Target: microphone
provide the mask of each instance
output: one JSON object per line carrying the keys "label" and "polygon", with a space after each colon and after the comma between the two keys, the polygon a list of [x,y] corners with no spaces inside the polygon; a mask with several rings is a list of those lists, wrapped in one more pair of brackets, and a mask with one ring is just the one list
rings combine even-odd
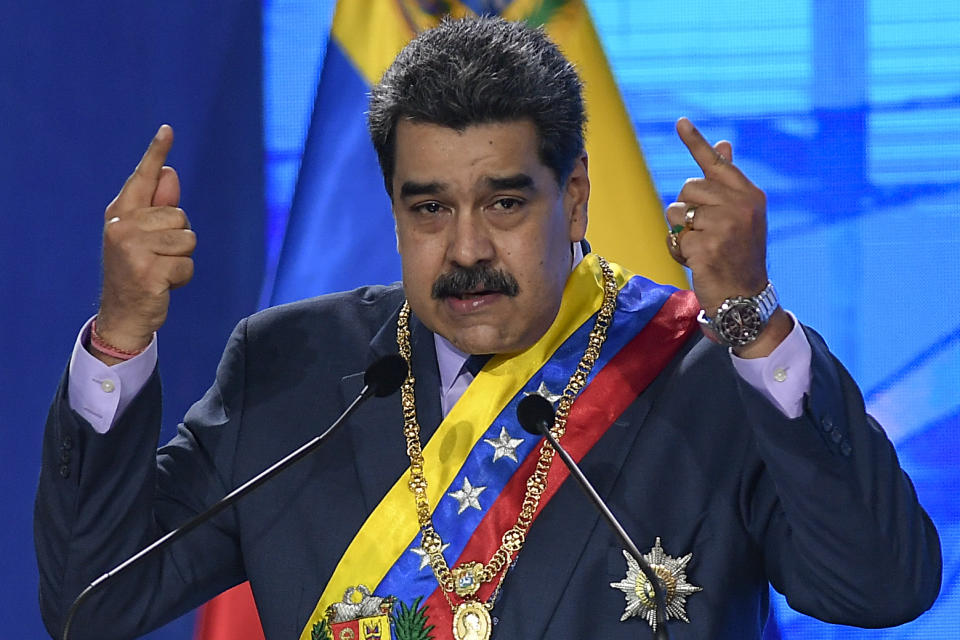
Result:
{"label": "microphone", "polygon": [[238,487],[207,509],[177,528],[169,532],[95,580],[82,591],[72,603],[66,618],[61,639],[68,640],[72,621],[81,604],[108,581],[157,551],[162,549],[233,504],[246,495],[314,451],[352,415],[361,404],[372,396],[383,397],[390,395],[399,389],[408,375],[408,364],[399,354],[391,354],[378,359],[365,371],[364,386],[358,395],[335,421],[325,431]]}
{"label": "microphone", "polygon": [[669,633],[666,623],[666,603],[663,584],[630,537],[567,451],[559,443],[550,431],[555,419],[555,411],[553,406],[548,400],[534,393],[522,399],[517,408],[517,414],[520,424],[529,434],[545,436],[593,504],[604,517],[632,557],[636,560],[642,572],[653,588],[656,604],[656,625],[653,631],[653,639],[658,640],[669,640]]}
{"label": "microphone", "polygon": [[408,367],[406,361],[399,354],[392,354],[380,358],[368,367],[364,376],[365,385],[360,394],[362,396],[367,397],[371,394],[377,397],[385,397],[393,394],[401,387],[408,374]]}

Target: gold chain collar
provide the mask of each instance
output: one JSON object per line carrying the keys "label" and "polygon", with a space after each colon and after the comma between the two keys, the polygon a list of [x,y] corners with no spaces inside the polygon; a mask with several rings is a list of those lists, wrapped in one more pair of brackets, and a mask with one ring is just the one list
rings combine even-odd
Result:
{"label": "gold chain collar", "polygon": [[[476,600],[473,596],[482,583],[490,582],[500,573],[499,583],[489,601],[484,605],[488,610],[492,608],[506,574],[505,568],[524,544],[526,535],[547,485],[547,476],[555,451],[546,439],[542,443],[537,464],[526,483],[527,488],[516,523],[503,534],[500,545],[485,565],[478,562],[462,563],[453,568],[449,568],[442,554],[443,542],[433,526],[430,508],[427,497],[427,481],[423,473],[424,465],[414,392],[415,379],[412,374],[409,322],[410,310],[406,300],[398,316],[397,341],[400,354],[408,364],[408,375],[401,389],[404,432],[410,464],[408,487],[414,496],[418,521],[422,534],[421,548],[425,551],[434,574],[452,610],[457,614],[457,609],[450,597],[450,592],[454,592],[475,608]],[[583,388],[598,357],[614,312],[619,291],[613,272],[606,260],[597,256],[603,279],[603,299],[585,350],[560,399],[551,431],[558,442],[565,432],[567,420],[572,404]]]}

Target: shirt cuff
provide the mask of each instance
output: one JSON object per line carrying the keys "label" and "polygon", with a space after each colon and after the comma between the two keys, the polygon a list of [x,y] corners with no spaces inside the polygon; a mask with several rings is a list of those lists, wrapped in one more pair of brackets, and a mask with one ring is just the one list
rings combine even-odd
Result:
{"label": "shirt cuff", "polygon": [[155,333],[147,348],[140,354],[130,359],[112,366],[107,365],[88,352],[85,345],[89,343],[89,334],[93,318],[85,323],[77,337],[69,364],[67,397],[70,407],[88,421],[97,433],[106,433],[148,381],[157,363],[157,338]]}
{"label": "shirt cuff", "polygon": [[771,402],[788,418],[794,419],[803,414],[803,398],[809,392],[811,383],[811,363],[812,353],[810,345],[797,318],[791,312],[786,311],[793,321],[793,328],[786,338],[774,350],[769,356],[758,358],[740,358],[730,351],[734,367],[739,375]]}

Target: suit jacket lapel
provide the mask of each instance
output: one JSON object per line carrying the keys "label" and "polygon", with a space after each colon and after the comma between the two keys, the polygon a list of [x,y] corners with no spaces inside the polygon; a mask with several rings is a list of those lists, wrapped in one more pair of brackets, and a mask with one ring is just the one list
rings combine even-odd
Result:
{"label": "suit jacket lapel", "polygon": [[[345,427],[350,430],[359,485],[368,514],[373,510],[390,488],[409,466],[404,437],[400,396],[399,392],[385,398],[372,398],[356,412]],[[441,412],[439,391],[440,385],[433,335],[419,320],[411,315],[411,348],[418,416],[421,427],[421,440],[425,443],[439,425]],[[397,353],[396,334],[398,308],[370,341],[369,363],[389,353]],[[364,371],[342,377],[340,387],[344,407],[353,400],[363,387]]]}

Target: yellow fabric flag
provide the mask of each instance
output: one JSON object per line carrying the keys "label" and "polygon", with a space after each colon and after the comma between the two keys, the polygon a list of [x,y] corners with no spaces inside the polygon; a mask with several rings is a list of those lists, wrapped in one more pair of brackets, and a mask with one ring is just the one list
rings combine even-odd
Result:
{"label": "yellow fabric flag", "polygon": [[667,226],[663,216],[663,207],[646,166],[634,131],[587,8],[582,0],[515,0],[500,14],[508,20],[525,20],[543,26],[552,39],[576,66],[585,86],[585,101],[588,120],[586,138],[591,186],[587,237],[595,251],[608,259],[657,282],[688,288],[688,282],[684,269],[671,258],[666,248]]}

